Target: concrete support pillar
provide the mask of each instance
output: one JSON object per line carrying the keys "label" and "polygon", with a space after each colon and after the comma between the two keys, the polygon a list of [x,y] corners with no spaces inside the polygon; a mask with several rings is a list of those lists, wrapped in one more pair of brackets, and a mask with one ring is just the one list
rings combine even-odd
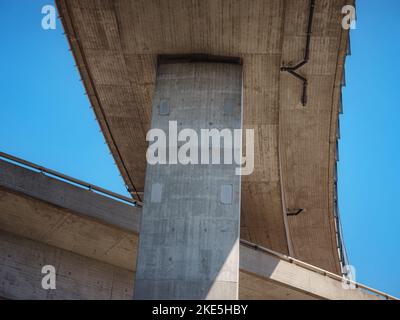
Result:
{"label": "concrete support pillar", "polygon": [[[148,164],[146,175],[144,203],[141,225],[137,269],[134,295],[136,299],[238,299],[239,256],[240,198],[241,180],[234,170],[239,167],[234,161],[230,164],[224,164],[224,151],[221,150],[221,164],[184,164],[173,155],[183,151],[187,145],[185,141],[178,141],[175,147],[174,120],[179,134],[184,129],[193,129],[197,134],[200,145],[202,129],[229,129],[233,135],[233,129],[242,129],[242,69],[240,64],[203,62],[161,63],[158,68],[155,94],[153,99],[152,120],[152,129],[162,129],[167,135],[167,164]],[[201,162],[203,151],[199,147],[197,160]],[[227,146],[225,139],[220,139],[222,148]],[[194,142],[193,137],[186,140]],[[209,148],[210,158],[213,151]]]}

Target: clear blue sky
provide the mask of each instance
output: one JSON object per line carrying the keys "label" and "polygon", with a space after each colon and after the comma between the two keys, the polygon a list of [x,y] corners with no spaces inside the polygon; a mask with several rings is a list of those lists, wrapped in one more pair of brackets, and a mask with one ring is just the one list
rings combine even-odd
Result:
{"label": "clear blue sky", "polygon": [[[341,130],[339,176],[339,202],[346,245],[350,261],[356,268],[357,281],[400,297],[400,214],[397,203],[400,196],[400,127],[399,123],[400,113],[400,2],[396,0],[358,0],[357,30],[352,31],[352,56],[348,58],[346,68],[347,86],[344,90],[344,113],[341,117]],[[126,194],[123,182],[105,144],[81,83],[59,21],[56,30],[44,31],[41,27],[41,7],[53,1],[31,0],[0,1],[0,33],[3,45],[0,51],[0,150],[117,192]]]}
{"label": "clear blue sky", "polygon": [[339,202],[346,246],[349,254],[350,263],[355,266],[357,273],[357,280],[400,297],[400,214],[397,203],[400,197],[400,66],[398,62],[400,58],[400,0],[358,0],[357,5],[357,29],[351,32],[352,56],[347,58],[346,69],[347,86],[344,90],[344,113],[341,117],[341,130],[339,176]]}
{"label": "clear blue sky", "polygon": [[44,5],[54,3],[49,0],[20,0],[16,1],[0,1],[0,34],[2,38],[2,48],[0,52],[0,99],[2,103],[0,109],[0,150],[55,170],[123,194],[127,194],[122,180],[101,134],[83,87],[66,39],[63,33],[61,22],[57,20],[57,29],[44,31],[41,27],[42,14],[41,10]]}

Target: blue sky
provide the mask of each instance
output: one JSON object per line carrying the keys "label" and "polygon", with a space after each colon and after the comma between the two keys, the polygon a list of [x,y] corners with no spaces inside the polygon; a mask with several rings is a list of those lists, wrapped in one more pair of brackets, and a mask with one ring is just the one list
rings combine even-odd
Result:
{"label": "blue sky", "polygon": [[351,36],[352,56],[347,58],[346,69],[347,86],[344,90],[344,113],[341,117],[341,130],[339,176],[339,200],[345,241],[351,263],[355,266],[357,273],[357,280],[400,297],[400,214],[397,207],[397,202],[400,198],[400,127],[399,123],[400,113],[400,65],[397,61],[400,57],[400,1],[392,0],[375,1],[369,0],[358,0],[357,5],[357,29],[352,31]]}
{"label": "blue sky", "polygon": [[[344,113],[341,117],[341,129],[339,175],[339,203],[346,245],[350,261],[356,268],[357,281],[400,297],[399,255],[400,235],[400,213],[396,202],[400,197],[400,140],[400,103],[400,2],[396,0],[358,0],[357,29],[352,31],[352,56],[348,58],[346,66],[347,86],[344,90]],[[126,195],[125,187],[98,126],[81,83],[59,21],[56,30],[44,31],[41,27],[41,8],[52,1],[19,1],[0,1],[0,27],[3,46],[0,52],[0,102],[0,150],[89,182]]]}
{"label": "blue sky", "polygon": [[62,29],[61,21],[57,20],[57,29],[44,31],[41,27],[42,14],[41,10],[44,5],[53,3],[53,1],[31,0],[21,0],[17,1],[0,1],[0,30],[4,45],[0,53],[0,83],[1,87],[0,96],[2,103],[0,110],[0,150],[69,175],[126,195],[126,190],[117,169],[101,134],[83,87],[72,56]]}

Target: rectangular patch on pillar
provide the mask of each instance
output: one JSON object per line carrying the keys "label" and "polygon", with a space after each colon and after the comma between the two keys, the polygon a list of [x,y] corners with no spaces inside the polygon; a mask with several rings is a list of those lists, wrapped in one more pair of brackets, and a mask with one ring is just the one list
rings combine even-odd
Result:
{"label": "rectangular patch on pillar", "polygon": [[221,188],[221,203],[224,204],[232,204],[232,200],[233,186],[231,185],[222,185]]}
{"label": "rectangular patch on pillar", "polygon": [[233,115],[235,111],[236,108],[235,107],[237,104],[237,100],[232,98],[226,98],[224,102],[224,115]]}
{"label": "rectangular patch on pillar", "polygon": [[162,198],[162,184],[158,183],[156,183],[152,185],[151,190],[151,202],[154,203],[160,203]]}
{"label": "rectangular patch on pillar", "polygon": [[169,115],[170,111],[169,105],[167,100],[163,100],[160,102],[159,109],[159,114],[163,116],[165,116]]}

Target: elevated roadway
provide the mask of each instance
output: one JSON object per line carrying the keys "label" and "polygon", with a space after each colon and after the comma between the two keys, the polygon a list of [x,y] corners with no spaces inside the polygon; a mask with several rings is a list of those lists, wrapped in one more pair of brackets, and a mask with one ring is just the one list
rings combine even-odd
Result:
{"label": "elevated roadway", "polygon": [[[0,159],[0,253],[0,295],[6,299],[132,299],[133,293],[141,209],[106,195],[87,189],[86,183],[77,185],[76,181],[61,180],[55,176],[33,170]],[[394,299],[394,297],[359,284],[354,283],[354,288],[346,290],[342,287],[343,279],[332,273],[242,240],[240,247],[240,270],[239,299]],[[42,273],[41,268],[48,264],[56,266],[57,276],[57,290],[46,291],[41,288]]]}
{"label": "elevated roadway", "polygon": [[341,274],[345,256],[340,235],[337,207],[336,178],[338,119],[341,108],[341,88],[343,84],[345,57],[349,50],[349,34],[341,27],[342,7],[352,3],[346,0],[197,0],[193,1],[177,0],[114,0],[97,1],[89,0],[56,0],[59,13],[87,93],[110,149],[133,197],[142,203],[146,170],[146,134],[150,127],[158,61],[162,55],[202,55],[240,58],[243,66],[243,128],[255,129],[255,169],[252,175],[241,177],[241,216],[240,235],[242,239],[306,262],[336,274]]}

